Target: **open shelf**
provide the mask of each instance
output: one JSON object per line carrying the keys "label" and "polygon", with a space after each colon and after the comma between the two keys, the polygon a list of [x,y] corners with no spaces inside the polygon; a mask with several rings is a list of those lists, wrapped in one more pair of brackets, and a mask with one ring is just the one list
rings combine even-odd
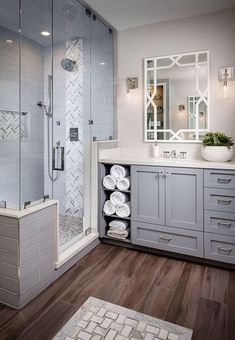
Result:
{"label": "open shelf", "polygon": [[[116,187],[113,189],[109,189],[105,188],[103,184],[103,180],[104,176],[110,174],[110,170],[113,164],[108,164],[104,163],[106,164],[100,164],[99,173],[99,186],[100,190],[99,197],[99,221],[101,238],[103,238],[109,240],[126,243],[131,243],[131,216],[125,217],[120,217],[115,214],[109,215],[105,214],[103,210],[103,207],[106,201],[110,199],[110,195],[114,192],[119,192],[128,195],[129,203],[131,199],[131,187],[127,190],[120,190]],[[128,221],[129,229],[129,234],[127,238],[125,239],[120,239],[113,237],[107,236],[107,232],[109,228],[109,223],[114,219],[126,221]],[[130,166],[126,166],[129,168],[129,172],[130,174],[131,170]]]}
{"label": "open shelf", "polygon": [[116,241],[122,242],[131,243],[131,240],[129,238],[125,239],[121,239],[109,237],[107,234],[102,238],[104,238]]}
{"label": "open shelf", "polygon": [[119,217],[119,216],[115,214],[111,215],[108,215],[104,213],[102,214],[106,217],[108,217],[118,219],[131,220],[131,219],[130,215],[129,217]]}
{"label": "open shelf", "polygon": [[103,188],[104,191],[112,192],[116,191],[124,193],[129,193],[132,191],[129,190],[125,190],[127,191],[123,190],[120,190],[116,188],[114,189],[108,189],[104,187]]}

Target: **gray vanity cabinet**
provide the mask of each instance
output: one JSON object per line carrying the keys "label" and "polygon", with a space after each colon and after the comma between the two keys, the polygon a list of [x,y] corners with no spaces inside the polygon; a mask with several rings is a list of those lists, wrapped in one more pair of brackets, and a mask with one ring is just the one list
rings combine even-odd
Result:
{"label": "gray vanity cabinet", "polygon": [[203,231],[203,169],[181,168],[166,168],[166,225],[172,227],[176,227],[194,230]]}
{"label": "gray vanity cabinet", "polygon": [[132,219],[135,221],[164,225],[165,223],[165,186],[164,167],[144,166],[132,166],[131,170],[132,206]]}

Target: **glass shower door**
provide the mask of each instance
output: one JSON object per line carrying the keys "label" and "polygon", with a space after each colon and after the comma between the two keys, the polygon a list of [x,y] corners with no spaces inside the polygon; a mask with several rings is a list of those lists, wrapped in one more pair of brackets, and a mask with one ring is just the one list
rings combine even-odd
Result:
{"label": "glass shower door", "polygon": [[59,233],[59,243],[61,252],[80,240],[85,236],[85,230],[90,226],[90,163],[91,137],[89,121],[90,119],[90,18],[85,14],[85,9],[76,2],[71,0],[65,1],[59,0],[54,2],[53,15],[53,128],[53,146],[52,150],[53,160],[52,164],[54,177],[53,184],[53,197],[59,200],[59,218],[60,222]]}

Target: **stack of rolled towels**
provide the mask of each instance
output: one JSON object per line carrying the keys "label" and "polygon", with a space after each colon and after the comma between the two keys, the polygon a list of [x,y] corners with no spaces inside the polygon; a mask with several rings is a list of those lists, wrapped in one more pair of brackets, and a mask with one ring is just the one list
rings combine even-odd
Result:
{"label": "stack of rolled towels", "polygon": [[108,189],[112,190],[116,188],[120,190],[121,191],[125,191],[129,190],[130,186],[129,168],[119,165],[113,165],[110,170],[110,174],[105,176],[103,179],[103,184],[106,189]]}
{"label": "stack of rolled towels", "polygon": [[[129,217],[131,212],[130,208],[129,195],[124,192],[115,191],[110,195],[110,199],[105,202],[103,209],[104,213],[109,216],[115,214],[120,217],[125,218]],[[110,170],[110,174],[104,177],[103,181],[103,185],[106,189],[113,190],[117,188],[122,191],[127,191],[130,187],[130,181],[129,172],[128,168],[118,165],[113,165]]]}
{"label": "stack of rolled towels", "polygon": [[107,235],[112,238],[124,240],[128,238],[129,234],[129,225],[128,221],[115,219],[109,223],[109,230],[107,231]]}

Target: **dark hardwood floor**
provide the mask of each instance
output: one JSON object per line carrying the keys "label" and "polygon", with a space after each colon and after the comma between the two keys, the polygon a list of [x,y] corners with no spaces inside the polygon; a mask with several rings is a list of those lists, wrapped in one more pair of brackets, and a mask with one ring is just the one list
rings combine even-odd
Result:
{"label": "dark hardwood floor", "polygon": [[47,289],[20,311],[14,310],[0,304],[0,339],[43,340],[50,340],[86,300],[90,296],[98,298],[129,308],[193,329],[193,340],[235,340],[235,272],[231,271],[144,253],[119,247],[101,244],[78,263]]}

